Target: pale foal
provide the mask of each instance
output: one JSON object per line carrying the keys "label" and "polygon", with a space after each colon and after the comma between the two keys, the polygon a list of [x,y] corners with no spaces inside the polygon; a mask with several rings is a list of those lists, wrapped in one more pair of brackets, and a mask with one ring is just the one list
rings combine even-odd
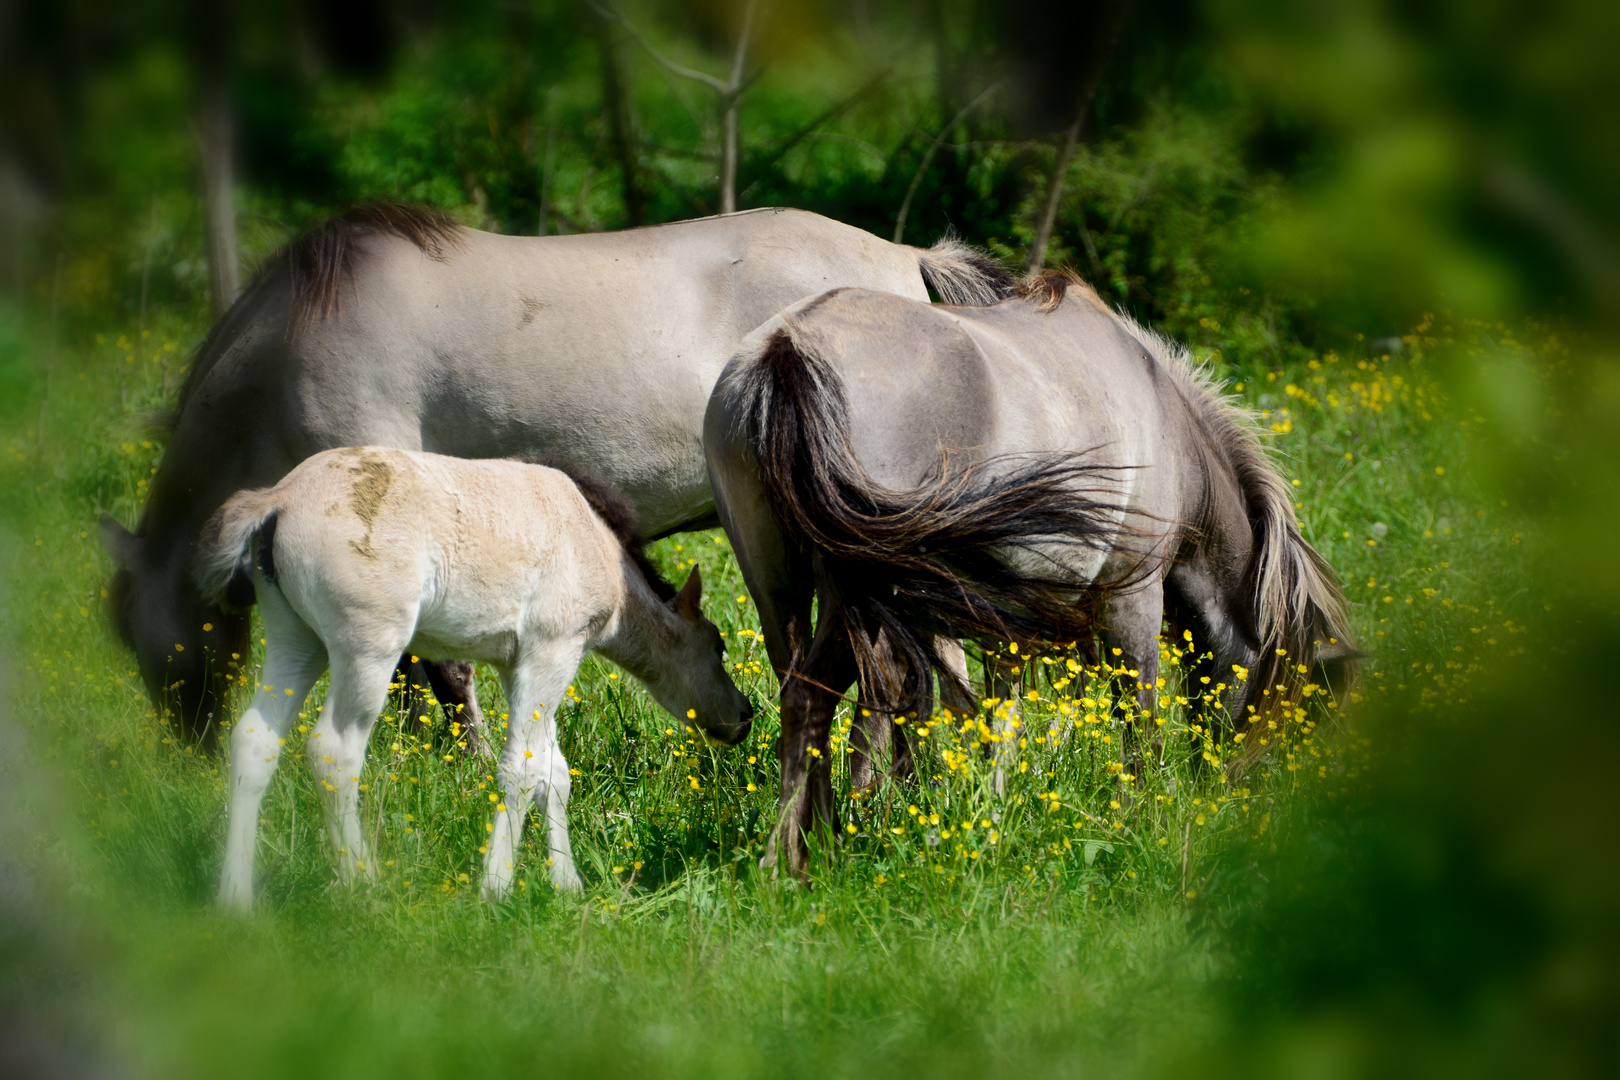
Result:
{"label": "pale foal", "polygon": [[208,521],[194,568],[205,596],[222,597],[235,574],[250,574],[265,626],[266,661],[253,702],[232,730],[229,828],[219,897],[224,906],[250,908],[259,807],[292,724],[315,681],[330,667],[330,690],[307,746],[343,879],[374,875],[374,858],[359,817],[360,784],[370,732],[384,707],[395,662],[402,652],[485,660],[497,670],[506,692],[511,724],[498,766],[502,798],[487,845],[482,891],[499,898],[512,886],[519,837],[531,799],[541,802],[546,819],[551,881],[559,889],[579,890],[565,819],[571,776],[557,739],[556,710],[586,651],[598,651],[642,680],[663,708],[730,744],[747,735],[753,709],[724,672],[722,639],[700,612],[701,578],[695,570],[678,594],[658,577],[641,554],[628,504],[613,490],[545,467],[510,461],[472,461],[387,448],[363,447],[323,452],[305,461],[273,488],[238,493]]}

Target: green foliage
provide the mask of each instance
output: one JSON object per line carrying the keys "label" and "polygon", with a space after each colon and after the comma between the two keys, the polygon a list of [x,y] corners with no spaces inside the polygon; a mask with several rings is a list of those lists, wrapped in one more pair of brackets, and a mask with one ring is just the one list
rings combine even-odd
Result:
{"label": "green foliage", "polygon": [[[853,797],[837,768],[838,842],[819,851],[811,889],[774,883],[756,869],[775,801],[774,711],[766,709],[746,747],[709,749],[606,662],[588,660],[563,713],[564,749],[578,774],[569,818],[587,895],[576,901],[549,888],[537,831],[526,830],[515,899],[491,908],[475,894],[494,773],[389,710],[374,737],[364,804],[382,864],[376,884],[351,890],[335,885],[311,775],[290,753],[265,802],[259,861],[263,914],[239,924],[211,912],[223,822],[225,761],[195,754],[153,717],[130,661],[98,616],[108,567],[93,538],[96,511],[133,516],[162,440],[129,432],[133,417],[174,388],[185,361],[168,325],[140,350],[127,334],[63,353],[43,444],[16,432],[3,471],[13,548],[9,614],[22,679],[12,697],[45,766],[62,777],[69,852],[53,857],[78,884],[75,917],[110,929],[119,961],[81,960],[122,1000],[123,1052],[162,1072],[212,1072],[250,1046],[251,1069],[437,1073],[470,1053],[496,1072],[533,1068],[540,1043],[562,1068],[599,1070],[629,1054],[673,1075],[715,1070],[808,1072],[865,1063],[871,1044],[889,1048],[876,1069],[959,1072],[1087,1064],[1152,1069],[1223,1030],[1222,981],[1233,972],[1219,939],[1197,932],[1208,912],[1272,910],[1243,868],[1334,820],[1301,808],[1356,800],[1373,750],[1329,710],[1285,720],[1241,779],[1229,774],[1233,745],[1211,742],[1200,686],[1179,676],[1180,643],[1167,642],[1164,723],[1134,811],[1115,806],[1118,728],[1109,721],[1107,673],[1073,669],[1062,656],[1034,660],[1006,790],[994,792],[995,703],[980,723],[936,719],[918,744],[922,781]],[[1464,566],[1495,581],[1518,573],[1517,531],[1464,480],[1477,445],[1429,372],[1431,356],[1468,343],[1439,324],[1411,335],[1399,354],[1304,357],[1243,374],[1238,392],[1260,411],[1298,479],[1306,527],[1351,582],[1360,639],[1380,657],[1363,693],[1373,701],[1413,702],[1436,716],[1462,706],[1481,665],[1523,653],[1524,642]],[[761,702],[775,694],[733,558],[717,532],[662,540],[652,554],[673,580],[700,566],[739,683]],[[1446,666],[1407,671],[1404,657],[1468,643]],[[1306,905],[1293,923],[1302,943],[1329,910]],[[1272,1001],[1295,995],[1288,967],[1267,976]],[[499,688],[485,671],[479,688],[492,718],[501,717]],[[1484,619],[1493,641],[1468,633]],[[1344,902],[1325,882],[1318,898]]]}
{"label": "green foliage", "polygon": [[[838,835],[821,840],[810,889],[775,884],[757,869],[778,783],[768,707],[746,748],[707,748],[607,663],[587,661],[564,713],[565,750],[578,773],[571,816],[586,896],[554,894],[532,829],[525,834],[518,896],[492,907],[474,889],[494,775],[390,710],[373,743],[365,806],[384,864],[373,886],[336,886],[307,769],[290,753],[267,798],[260,850],[262,913],[238,922],[210,909],[224,817],[223,762],[188,751],[151,715],[131,662],[100,618],[109,567],[93,540],[99,511],[134,522],[163,445],[161,424],[208,318],[192,118],[197,78],[193,46],[163,18],[132,19],[88,49],[49,169],[6,114],[8,148],[55,184],[50,225],[32,235],[26,297],[0,306],[0,556],[12,726],[0,726],[0,872],[35,889],[0,890],[0,1004],[92,1072],[98,1054],[155,1074],[721,1073],[1018,1072],[1582,1071],[1615,1002],[1613,724],[1606,719],[1620,581],[1614,556],[1616,390],[1607,338],[1577,333],[1557,308],[1602,326],[1614,295],[1611,115],[1612,10],[1565,2],[1528,21],[1499,5],[1408,13],[1361,3],[1301,9],[1239,3],[1141,5],[1106,73],[1066,178],[1047,263],[1075,268],[1107,298],[1190,344],[1270,432],[1309,538],[1343,577],[1368,669],[1353,698],[1237,743],[1214,741],[1201,687],[1168,665],[1163,726],[1135,806],[1117,807],[1107,673],[1035,657],[1005,790],[994,790],[1002,701],[974,721],[934,721],[919,742],[921,782],[854,796],[837,766]],[[623,227],[638,189],[648,223],[713,212],[721,124],[713,91],[669,73],[631,36],[577,3],[542,2],[418,13],[379,64],[355,66],[248,3],[232,86],[240,129],[239,236],[250,270],[300,230],[357,200],[416,199],[505,233],[554,232]],[[741,112],[740,205],[802,205],[887,236],[915,180],[905,240],[926,244],[948,228],[1021,264],[1069,108],[1044,62],[1080,15],[951,0],[920,21],[910,5],[777,2]],[[738,681],[762,704],[775,695],[732,555],[713,532],[663,540],[653,554],[673,577],[701,565]],[[730,4],[624,5],[652,50],[714,75],[727,71],[737,20]],[[607,101],[611,58],[629,90],[630,155],[622,155]],[[484,671],[479,692],[498,719],[499,689]]]}

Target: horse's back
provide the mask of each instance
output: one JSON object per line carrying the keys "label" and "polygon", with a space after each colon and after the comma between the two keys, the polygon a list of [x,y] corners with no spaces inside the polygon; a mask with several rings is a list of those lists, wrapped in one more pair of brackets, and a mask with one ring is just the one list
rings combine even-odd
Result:
{"label": "horse's back", "polygon": [[274,480],[278,469],[329,446],[380,444],[474,458],[542,452],[574,468],[607,478],[628,495],[652,535],[678,527],[701,515],[708,500],[699,429],[711,387],[738,339],[786,305],[833,285],[859,285],[926,298],[915,251],[831,220],[802,211],[759,211],[621,232],[547,237],[512,237],[461,229],[437,259],[403,238],[377,233],[356,239],[363,251],[334,311],[291,324],[294,301],[285,285],[268,289],[242,344],[198,381],[195,393],[231,407],[191,410],[186,420],[203,461],[226,428],[254,444],[249,483]]}
{"label": "horse's back", "polygon": [[985,308],[930,305],[875,291],[853,289],[832,291],[791,308],[784,319],[798,340],[839,376],[846,400],[852,447],[874,478],[890,487],[913,487],[947,456],[964,463],[1013,453],[1085,451],[1137,460],[1149,451],[1141,431],[1152,423],[1153,363],[1108,313],[1092,309],[1045,311],[1020,299]]}
{"label": "horse's back", "polygon": [[913,488],[939,469],[942,453],[964,462],[982,457],[993,430],[999,392],[996,379],[981,348],[947,309],[883,292],[841,288],[791,309],[786,319],[799,346],[809,350],[840,379],[847,410],[848,437],[857,458],[876,482],[895,489]]}

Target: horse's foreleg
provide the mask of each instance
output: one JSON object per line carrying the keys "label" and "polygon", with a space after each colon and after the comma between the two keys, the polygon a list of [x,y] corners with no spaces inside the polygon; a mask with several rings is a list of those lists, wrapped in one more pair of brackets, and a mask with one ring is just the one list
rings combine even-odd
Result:
{"label": "horse's foreleg", "polygon": [[999,796],[1005,792],[1007,774],[1015,767],[1017,756],[1017,743],[1022,726],[1022,709],[1020,697],[1023,680],[1024,659],[1016,653],[999,653],[992,655],[986,649],[986,682],[987,696],[995,700],[990,743],[986,745],[986,753],[993,755],[995,763],[992,780],[994,793]]}
{"label": "horse's foreleg", "polygon": [[510,892],[522,830],[531,801],[539,800],[545,816],[550,881],[560,891],[579,892],[582,887],[572,856],[566,812],[571,789],[571,773],[559,745],[556,719],[558,708],[583,656],[584,642],[564,639],[530,651],[512,671],[502,673],[511,710],[508,735],[497,769],[503,794],[489,832],[482,889],[485,898],[498,899]]}
{"label": "horse's foreleg", "polygon": [[832,805],[830,733],[833,716],[844,689],[854,681],[856,674],[854,655],[841,619],[825,596],[815,636],[802,665],[787,676],[781,695],[782,736],[779,746],[782,783],[777,826],[762,867],[774,867],[784,855],[788,871],[803,881],[808,874],[808,834],[816,829],[824,842],[832,840],[834,822]]}
{"label": "horse's foreleg", "polygon": [[1119,787],[1121,803],[1127,802],[1133,784],[1143,765],[1140,725],[1154,725],[1158,713],[1159,634],[1164,615],[1164,592],[1162,579],[1154,578],[1111,596],[1105,606],[1102,632],[1103,662],[1119,677],[1121,688],[1134,695],[1134,709],[1122,699],[1115,707],[1122,729]]}
{"label": "horse's foreleg", "polygon": [[339,862],[339,874],[344,880],[375,875],[374,857],[363,830],[359,807],[360,788],[369,739],[375,722],[386,704],[397,652],[341,649],[332,646],[330,686],[324,708],[307,745],[307,753],[326,813],[328,832]]}
{"label": "horse's foreleg", "polygon": [[852,725],[850,771],[852,793],[862,793],[876,786],[886,767],[892,777],[911,776],[913,765],[903,726],[895,722],[901,719],[901,700],[908,666],[893,653],[888,636],[880,633],[874,645],[875,669],[866,673],[858,695],[859,705]]}
{"label": "horse's foreleg", "polygon": [[206,690],[197,715],[203,745],[212,747],[222,723],[230,717],[230,707],[236,686],[247,681],[241,678],[248,666],[251,614],[247,609],[228,611],[215,607],[208,607],[202,613],[201,647],[206,664],[205,684]]}
{"label": "horse's foreleg", "polygon": [[396,689],[400,692],[399,716],[404,722],[404,730],[414,734],[425,741],[432,740],[433,720],[429,698],[431,691],[431,680],[428,675],[429,662],[407,653],[400,656],[390,685],[390,692]]}
{"label": "horse's foreleg", "polygon": [[[476,665],[469,661],[447,660],[426,663],[423,667],[432,693],[442,708],[456,742],[466,741],[474,753],[487,759],[494,756],[485,720],[478,703],[476,691]],[[461,730],[459,737],[455,735],[458,724]]]}
{"label": "horse's foreleg", "polygon": [[1234,767],[1235,773],[1252,764],[1265,748],[1266,731],[1251,731],[1257,718],[1248,707],[1254,688],[1234,668],[1250,671],[1258,667],[1261,654],[1241,613],[1231,609],[1226,591],[1220,588],[1213,574],[1196,560],[1177,564],[1170,574],[1169,583],[1179,619],[1190,624],[1200,656],[1185,670],[1185,680],[1205,676],[1211,681],[1192,686],[1205,706],[1200,717],[1205,728],[1203,746],[1192,758],[1195,771],[1206,767],[1206,754],[1213,755],[1214,743],[1229,727],[1237,732],[1239,746]]}
{"label": "horse's foreleg", "polygon": [[252,702],[231,732],[229,820],[219,896],[220,904],[247,911],[252,905],[257,829],[262,798],[275,771],[285,737],[311,688],[326,666],[326,652],[320,640],[289,608],[272,586],[261,590],[267,643],[266,661]]}

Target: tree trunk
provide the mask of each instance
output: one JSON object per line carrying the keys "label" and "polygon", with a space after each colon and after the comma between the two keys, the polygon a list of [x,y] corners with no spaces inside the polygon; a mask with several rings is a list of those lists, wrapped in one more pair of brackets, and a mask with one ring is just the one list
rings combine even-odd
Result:
{"label": "tree trunk", "polygon": [[736,179],[739,136],[738,132],[740,93],[735,91],[721,95],[722,126],[719,203],[719,213],[727,214],[736,211]]}
{"label": "tree trunk", "polygon": [[240,271],[235,216],[232,118],[228,93],[221,83],[205,91],[200,108],[198,131],[203,171],[207,252],[214,315],[217,319],[231,307],[240,291]]}
{"label": "tree trunk", "polygon": [[1067,170],[1089,105],[1089,97],[1082,104],[1074,120],[1066,130],[1057,152],[1052,171],[1049,177],[1046,196],[1026,262],[1026,271],[1033,273],[1042,268],[1062,193]]}
{"label": "tree trunk", "polygon": [[636,120],[625,61],[611,25],[607,19],[597,19],[596,23],[602,63],[604,103],[608,113],[614,151],[620,165],[622,198],[629,223],[633,227],[645,224],[647,199],[641,181]]}
{"label": "tree trunk", "polygon": [[736,212],[736,180],[739,152],[739,123],[740,101],[748,83],[747,70],[751,40],[758,0],[747,0],[744,10],[742,23],[735,49],[730,77],[718,96],[722,122],[719,213],[724,214]]}
{"label": "tree trunk", "polygon": [[1026,270],[1032,273],[1042,269],[1061,198],[1069,164],[1110,58],[1117,44],[1132,0],[1117,0],[1105,39],[1078,98],[1074,119],[1064,133],[1049,178],[1046,195],[1026,261]]}

